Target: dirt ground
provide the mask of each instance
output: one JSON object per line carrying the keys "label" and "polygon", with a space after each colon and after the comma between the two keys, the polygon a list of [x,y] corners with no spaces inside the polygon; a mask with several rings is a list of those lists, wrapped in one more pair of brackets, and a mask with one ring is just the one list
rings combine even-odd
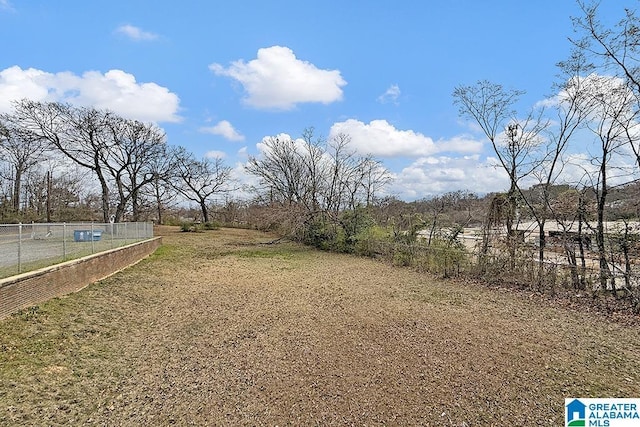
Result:
{"label": "dirt ground", "polygon": [[0,322],[0,425],[104,425],[108,426],[173,425],[363,426],[384,425],[464,426],[563,425],[564,397],[640,397],[640,335],[639,328],[548,303],[536,296],[439,279],[372,260],[315,251],[289,243],[267,244],[273,237],[255,231],[226,229],[199,233],[180,233],[177,228],[163,228],[164,244],[150,259],[77,293],[22,312]]}

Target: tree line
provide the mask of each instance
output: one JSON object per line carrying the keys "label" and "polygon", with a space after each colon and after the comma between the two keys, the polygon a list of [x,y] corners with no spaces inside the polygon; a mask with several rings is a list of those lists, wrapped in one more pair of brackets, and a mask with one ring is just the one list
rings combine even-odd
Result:
{"label": "tree line", "polygon": [[208,222],[211,195],[231,190],[231,169],[219,158],[197,158],[183,147],[167,145],[165,132],[155,124],[124,118],[110,111],[53,102],[40,102],[24,99],[12,103],[12,111],[0,115],[0,191],[0,217],[3,222],[36,221],[102,220],[120,222],[126,218],[133,221],[152,218],[162,223],[164,212],[176,204],[179,196],[194,203],[200,208],[203,220]]}
{"label": "tree line", "polygon": [[[0,114],[0,217],[3,222],[93,220],[112,221],[153,219],[163,224],[165,212],[185,212],[184,200],[198,207],[199,212],[191,217],[207,224],[212,220],[211,213],[222,197],[230,205],[239,205],[229,194],[240,187],[231,176],[231,168],[220,158],[197,158],[184,147],[168,145],[163,130],[155,124],[124,118],[110,111],[54,102],[40,102],[24,99],[12,103],[12,112]],[[378,191],[390,180],[390,175],[381,162],[370,156],[360,156],[351,148],[349,135],[339,135],[328,141],[315,135],[313,128],[307,128],[299,139],[283,136],[267,138],[261,144],[261,154],[249,158],[244,170],[257,178],[257,184],[248,189],[254,193],[253,204],[265,205],[266,210],[281,210],[273,217],[276,222],[297,217],[292,213],[300,213],[300,218],[290,221],[292,233],[305,233],[293,223],[302,226],[318,221],[337,224],[343,211],[374,204]]]}

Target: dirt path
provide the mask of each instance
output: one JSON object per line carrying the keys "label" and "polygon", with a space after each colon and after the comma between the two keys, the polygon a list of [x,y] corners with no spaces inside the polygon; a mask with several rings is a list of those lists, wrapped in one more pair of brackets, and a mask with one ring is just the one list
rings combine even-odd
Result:
{"label": "dirt path", "polygon": [[290,244],[263,245],[270,237],[248,230],[223,230],[200,233],[180,233],[175,229],[165,229],[164,246],[157,254],[130,269],[69,297],[58,299],[0,322],[0,425],[404,425],[453,426],[562,425],[564,397],[640,397],[640,332],[636,329],[560,308],[547,307],[537,298],[437,280],[406,269],[393,268],[371,260],[313,251]]}

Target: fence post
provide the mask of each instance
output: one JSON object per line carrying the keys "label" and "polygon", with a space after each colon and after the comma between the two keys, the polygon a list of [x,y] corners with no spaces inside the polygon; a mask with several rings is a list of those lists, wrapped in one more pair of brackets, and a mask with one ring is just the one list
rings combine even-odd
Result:
{"label": "fence post", "polygon": [[92,254],[95,253],[94,233],[94,223],[92,220],[90,229],[91,247],[91,252]]}
{"label": "fence post", "polygon": [[19,233],[18,256],[18,273],[22,273],[22,261],[21,257],[22,251],[22,224],[20,221],[18,228]]}
{"label": "fence post", "polygon": [[64,222],[63,225],[63,261],[66,261],[66,252],[67,254],[66,247],[66,222]]}

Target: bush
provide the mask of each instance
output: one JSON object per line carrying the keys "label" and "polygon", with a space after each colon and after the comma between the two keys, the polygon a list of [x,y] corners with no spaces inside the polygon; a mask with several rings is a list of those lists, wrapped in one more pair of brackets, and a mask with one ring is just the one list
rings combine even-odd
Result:
{"label": "bush", "polygon": [[203,228],[206,230],[219,230],[221,225],[216,221],[209,221],[211,222],[206,222],[203,224]]}
{"label": "bush", "polygon": [[304,243],[323,250],[336,250],[337,234],[334,227],[323,217],[316,217],[306,223],[303,231],[303,235],[302,239]]}
{"label": "bush", "polygon": [[180,227],[182,232],[195,232],[199,231],[199,225],[193,222],[181,222]]}
{"label": "bush", "polygon": [[416,251],[416,257],[415,262],[416,266],[422,270],[445,277],[458,276],[467,265],[469,261],[467,253],[463,245],[454,240],[442,239],[432,239],[431,245],[427,246],[418,246],[419,250]]}
{"label": "bush", "polygon": [[355,252],[359,239],[364,237],[369,229],[375,226],[375,222],[365,208],[356,208],[351,211],[346,211],[339,217],[339,222],[342,233],[339,234],[338,242],[338,249],[342,252],[352,253]]}
{"label": "bush", "polygon": [[362,256],[373,257],[384,255],[385,249],[388,245],[392,236],[388,229],[378,226],[372,226],[360,232],[356,237],[354,248],[355,253]]}
{"label": "bush", "polygon": [[217,230],[220,228],[220,224],[218,222],[214,221],[212,222],[199,223],[193,222],[184,222],[180,223],[181,231],[184,232],[199,232],[205,230]]}
{"label": "bush", "polygon": [[393,265],[406,267],[414,265],[414,244],[399,243],[395,243],[390,247],[392,248],[391,259]]}

